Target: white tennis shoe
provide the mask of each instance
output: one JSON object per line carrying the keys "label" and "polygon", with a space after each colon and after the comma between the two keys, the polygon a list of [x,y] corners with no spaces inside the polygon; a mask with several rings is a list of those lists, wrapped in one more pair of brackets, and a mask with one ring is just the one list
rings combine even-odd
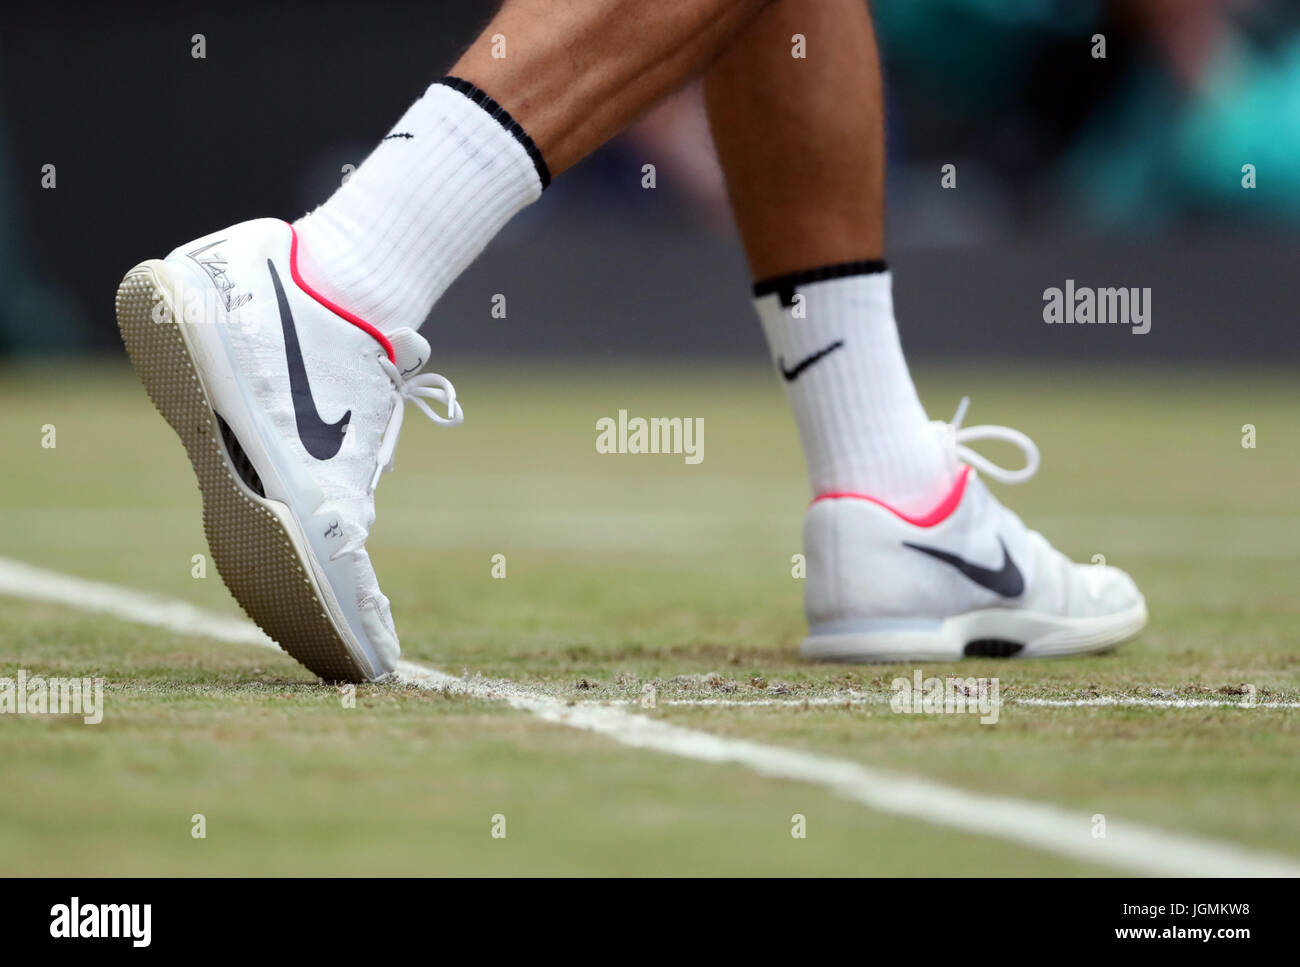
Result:
{"label": "white tennis shoe", "polygon": [[[999,426],[959,427],[968,401],[964,400],[952,424],[934,424],[947,440],[956,483],[950,495],[927,515],[908,516],[865,494],[834,493],[817,496],[804,517],[804,543],[807,561],[806,610],[810,628],[800,652],[810,659],[851,662],[948,661],[968,656],[1048,657],[1106,650],[1136,635],[1148,621],[1144,599],[1127,573],[1111,566],[1073,563],[994,498],[972,468],[1007,483],[1023,482],[1037,472],[1038,449],[1023,433]],[[1028,459],[1023,471],[1006,471],[970,450],[963,443],[992,437],[1019,444]]]}
{"label": "white tennis shoe", "polygon": [[[325,680],[365,681],[393,670],[400,651],[388,600],[381,592],[365,546],[375,515],[373,493],[382,472],[391,467],[406,402],[414,402],[431,420],[444,425],[458,425],[464,417],[451,383],[439,375],[420,373],[429,360],[429,344],[410,328],[384,334],[310,288],[298,272],[296,233],[285,221],[266,219],[246,222],[182,245],[164,259],[140,263],[127,274],[116,295],[117,318],[131,361],[157,407],[185,444],[203,496],[205,528],[213,559],[227,586],[251,618],[290,654]],[[445,416],[433,411],[426,399],[443,405]]]}

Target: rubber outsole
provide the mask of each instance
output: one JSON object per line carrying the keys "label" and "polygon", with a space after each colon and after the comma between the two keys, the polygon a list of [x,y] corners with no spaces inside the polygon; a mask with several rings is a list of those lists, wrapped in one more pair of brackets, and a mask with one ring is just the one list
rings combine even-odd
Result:
{"label": "rubber outsole", "polygon": [[1026,659],[1062,657],[1107,651],[1136,636],[1145,627],[1148,618],[1145,602],[1140,601],[1127,610],[1091,619],[1072,619],[1000,608],[971,612],[939,621],[933,629],[848,630],[831,633],[812,631],[800,646],[801,657],[816,661],[865,664],[930,661],[958,661],[964,658]]}
{"label": "rubber outsole", "polygon": [[[286,506],[254,495],[239,477],[222,440],[218,420],[166,290],[146,262],[129,271],[116,292],[116,312],[119,329],[134,368],[157,409],[180,438],[193,467],[203,502],[204,527],[213,561],[229,591],[253,621],[295,659],[326,681],[361,682],[369,678],[330,619],[308,563],[298,548],[306,542],[294,534],[296,527]],[[168,308],[160,322],[154,320],[154,309],[161,301]]]}

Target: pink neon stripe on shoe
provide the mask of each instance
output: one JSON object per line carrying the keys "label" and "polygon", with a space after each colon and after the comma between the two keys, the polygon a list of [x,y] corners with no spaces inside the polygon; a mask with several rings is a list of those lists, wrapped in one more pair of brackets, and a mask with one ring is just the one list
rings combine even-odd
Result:
{"label": "pink neon stripe on shoe", "polygon": [[292,224],[290,224],[291,236],[290,267],[292,279],[300,289],[327,309],[371,335],[384,349],[390,361],[396,365],[395,352],[389,339],[378,329],[355,314],[339,306],[310,287],[303,279],[299,271],[297,258],[298,248],[298,237]]}
{"label": "pink neon stripe on shoe", "polygon": [[971,469],[969,466],[963,466],[952,490],[944,500],[927,514],[920,516],[909,515],[874,497],[863,494],[848,492],[833,492],[817,496],[812,503],[830,499],[854,499],[863,500],[876,504],[912,525],[925,528],[932,527],[946,519],[953,513],[961,502]]}

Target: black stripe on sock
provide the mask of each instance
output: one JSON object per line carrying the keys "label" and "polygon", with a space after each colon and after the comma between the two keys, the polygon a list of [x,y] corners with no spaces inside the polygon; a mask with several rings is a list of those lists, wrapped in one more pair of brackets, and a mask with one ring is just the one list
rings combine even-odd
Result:
{"label": "black stripe on sock", "polygon": [[810,284],[849,276],[877,274],[889,270],[886,261],[882,259],[869,259],[835,264],[757,281],[753,287],[753,296],[759,298],[774,293],[779,295],[782,305],[788,307],[794,305],[794,296],[797,289]]}
{"label": "black stripe on sock", "polygon": [[543,191],[551,183],[551,174],[543,156],[534,141],[509,112],[485,92],[473,84],[463,79],[449,75],[437,82],[455,90],[469,98],[490,114],[523,146],[535,166]]}

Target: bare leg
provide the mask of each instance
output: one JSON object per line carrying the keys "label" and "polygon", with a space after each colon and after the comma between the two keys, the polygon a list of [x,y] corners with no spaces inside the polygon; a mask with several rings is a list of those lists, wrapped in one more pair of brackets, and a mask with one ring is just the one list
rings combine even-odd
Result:
{"label": "bare leg", "polygon": [[[509,0],[450,72],[482,88],[504,106],[534,139],[554,174],[566,170],[691,77],[701,72],[769,0],[618,0],[597,3],[590,0]],[[505,57],[493,57],[494,38],[504,38]]]}
{"label": "bare leg", "polygon": [[[785,0],[767,9],[720,57],[706,75],[705,90],[715,144],[726,174],[735,215],[755,279],[769,278],[814,267],[883,256],[884,160],[882,88],[877,50],[869,12],[864,0]],[[792,35],[806,37],[807,58],[792,57]]]}
{"label": "bare leg", "polygon": [[[891,278],[883,261],[884,157],[882,86],[873,27],[865,0],[784,0],[762,12],[716,63],[704,79],[710,121],[736,217],[755,279],[756,307],[798,424],[814,493],[862,493],[910,511],[928,511],[952,490],[951,462],[916,395],[901,347],[893,314]],[[792,57],[793,36],[803,35],[807,57]]]}
{"label": "bare leg", "polygon": [[431,86],[327,203],[298,221],[302,273],[323,295],[385,331],[419,327],[440,295],[516,212],[539,197],[551,177],[567,169],[709,64],[770,0],[508,0],[450,72],[452,76]]}
{"label": "bare leg", "polygon": [[[893,315],[891,277],[883,261],[883,124],[881,87],[873,31],[864,0],[785,0],[763,12],[706,75],[707,101],[737,220],[755,277],[755,305],[799,429],[815,499],[804,515],[805,606],[810,628],[800,653],[813,659],[907,662],[990,654],[1054,655],[1098,649],[1135,635],[1146,622],[1146,607],[1131,578],[1116,569],[1071,564],[999,504],[969,468],[970,454],[928,422],[909,375]],[[1021,435],[1027,466],[1022,479],[1037,467],[1037,449]],[[790,57],[793,34],[806,37],[807,59]],[[985,463],[984,474],[1009,482],[1017,475]],[[966,437],[1001,435],[991,426]],[[1022,572],[1013,561],[1034,561]]]}

